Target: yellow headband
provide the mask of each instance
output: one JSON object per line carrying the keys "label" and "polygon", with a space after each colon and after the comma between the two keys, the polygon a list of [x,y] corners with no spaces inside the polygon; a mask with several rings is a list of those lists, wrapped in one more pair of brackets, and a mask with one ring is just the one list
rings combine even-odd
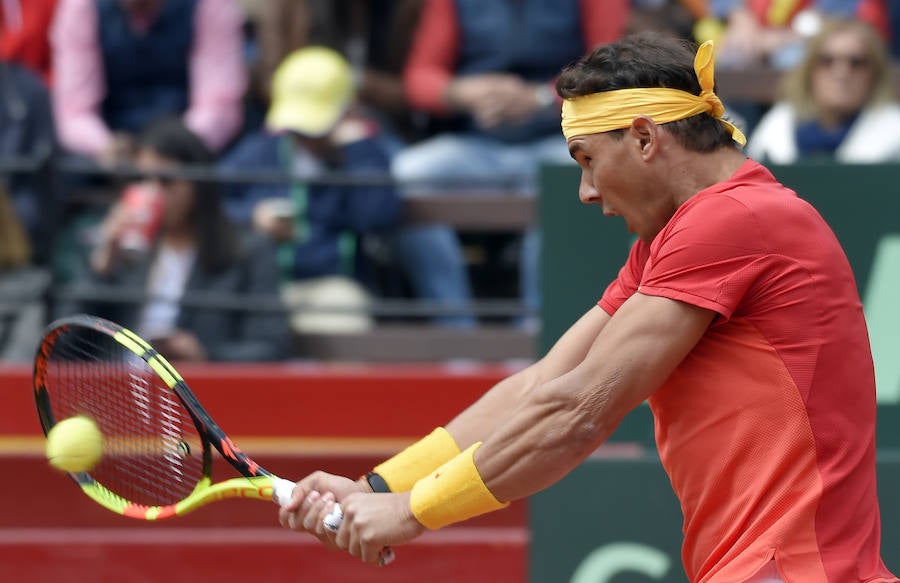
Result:
{"label": "yellow headband", "polygon": [[666,88],[635,88],[607,91],[564,100],[562,107],[562,130],[566,139],[576,136],[628,128],[637,115],[647,115],[660,124],[682,119],[706,112],[719,119],[729,130],[734,140],[743,146],[747,143],[744,134],[735,126],[722,118],[724,106],[714,91],[714,62],[712,41],[707,41],[700,46],[695,57],[694,67],[701,89],[700,96],[681,90]]}

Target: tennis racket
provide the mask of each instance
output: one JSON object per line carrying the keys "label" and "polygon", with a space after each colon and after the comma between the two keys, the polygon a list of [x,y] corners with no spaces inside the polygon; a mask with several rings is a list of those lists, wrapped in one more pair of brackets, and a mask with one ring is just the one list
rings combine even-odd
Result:
{"label": "tennis racket", "polygon": [[[91,471],[69,474],[90,498],[113,512],[136,519],[157,520],[184,515],[218,499],[243,498],[273,501],[283,504],[289,501],[295,484],[270,473],[241,451],[211,418],[175,368],[138,335],[110,321],[85,314],[57,320],[48,327],[36,354],[33,379],[37,410],[45,434],[59,421],[77,415],[85,415],[94,421],[103,435],[103,457]],[[243,477],[212,483],[213,448],[219,452]]]}
{"label": "tennis racket", "polygon": [[[284,506],[291,498],[295,484],[268,472],[237,447],[208,414],[176,369],[139,335],[110,321],[89,315],[76,315],[52,322],[45,333],[35,359],[33,381],[38,414],[45,434],[59,421],[79,414],[93,419],[103,436],[103,457],[91,471],[69,474],[89,497],[107,509],[128,517],[152,521],[181,516],[217,500],[240,498],[272,501]],[[212,483],[213,448],[219,452],[243,477]],[[337,504],[326,520],[327,528],[336,531],[344,518]],[[393,551],[386,547],[381,553],[382,565],[393,561]]]}

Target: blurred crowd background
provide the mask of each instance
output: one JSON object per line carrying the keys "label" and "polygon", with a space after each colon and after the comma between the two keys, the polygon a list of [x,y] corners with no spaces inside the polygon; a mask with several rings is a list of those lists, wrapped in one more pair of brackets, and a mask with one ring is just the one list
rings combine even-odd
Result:
{"label": "blurred crowd background", "polygon": [[552,84],[559,69],[594,48],[631,32],[650,30],[695,42],[715,39],[720,86],[729,116],[749,135],[748,155],[781,165],[814,158],[868,164],[900,159],[900,124],[895,69],[900,50],[900,2],[872,0],[0,0],[0,360],[29,362],[46,323],[76,311],[105,316],[139,332],[173,361],[271,361],[306,357],[294,339],[307,334],[357,334],[391,324],[415,324],[423,329],[468,330],[499,326],[529,334],[540,325],[539,220],[515,230],[462,230],[449,219],[410,220],[410,204],[437,200],[465,205],[482,197],[500,197],[511,205],[535,198],[541,164],[572,164],[559,128],[560,104]]}

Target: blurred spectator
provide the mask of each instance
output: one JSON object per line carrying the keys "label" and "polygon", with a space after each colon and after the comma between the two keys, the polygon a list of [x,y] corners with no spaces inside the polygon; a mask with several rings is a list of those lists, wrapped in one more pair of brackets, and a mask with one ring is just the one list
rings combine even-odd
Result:
{"label": "blurred spectator", "polygon": [[397,140],[410,140],[416,132],[403,89],[402,70],[408,55],[415,25],[423,0],[267,0],[260,5],[260,17],[257,31],[260,47],[262,92],[268,98],[271,76],[275,69],[290,52],[308,45],[328,46],[344,54],[353,66],[357,87],[358,104],[365,108],[367,115],[382,124],[382,134],[390,130],[390,136],[382,135],[382,139],[395,138],[388,144],[397,147]]}
{"label": "blurred spectator", "polygon": [[19,222],[5,190],[0,184],[0,362],[31,362],[46,323],[44,301],[50,282],[49,272],[32,266],[30,262],[31,250],[25,231]]}
{"label": "blurred spectator", "polygon": [[[165,120],[150,126],[138,143],[136,162],[140,170],[161,175],[131,186],[106,217],[100,229],[101,235],[82,280],[73,286],[79,295],[116,288],[137,301],[117,302],[99,300],[64,306],[63,313],[87,312],[111,319],[138,331],[169,359],[197,361],[267,361],[285,357],[289,347],[289,332],[284,314],[216,308],[216,295],[247,294],[255,298],[266,297],[278,300],[278,278],[274,246],[263,236],[244,239],[223,213],[219,192],[214,184],[164,176],[186,165],[210,165],[212,158],[205,145],[178,120]],[[194,302],[182,309],[181,303],[190,300]],[[196,303],[201,299],[211,306]]]}
{"label": "blurred spectator", "polygon": [[886,38],[888,38],[890,43],[890,53],[894,59],[900,58],[900,3],[893,0],[882,0],[881,3],[884,9],[882,13],[885,21],[884,28]]}
{"label": "blurred spectator", "polygon": [[[48,91],[36,73],[18,64],[0,61],[0,158],[17,158],[22,162],[40,164],[47,161],[55,150],[55,135]],[[49,186],[47,173],[29,173],[15,172],[4,174],[0,171],[0,186],[5,185],[11,197],[15,213],[26,229],[35,251],[39,253],[38,261],[44,263],[49,236],[40,232],[45,222],[41,222],[56,210],[49,196],[52,190]]]}
{"label": "blurred spectator", "polygon": [[799,67],[786,78],[785,99],[776,104],[762,119],[749,139],[747,151],[751,157],[779,164],[787,164],[802,159],[827,157],[843,162],[868,163],[900,159],[900,107],[893,100],[889,64],[884,44],[872,28],[860,21],[844,20],[828,23],[819,35],[811,39],[807,52]]}
{"label": "blurred spectator", "polygon": [[[236,0],[241,9],[243,17],[243,41],[244,61],[248,72],[247,89],[245,96],[245,117],[243,126],[245,131],[254,131],[261,127],[264,108],[260,107],[263,101],[260,89],[262,85],[261,78],[262,64],[261,66],[262,55],[259,40],[259,30],[264,8],[269,4],[269,0]],[[300,0],[297,4],[302,4]]]}
{"label": "blurred spectator", "polygon": [[[51,79],[51,56],[48,33],[58,0],[0,0],[0,158],[17,158],[37,163],[48,158],[54,152],[55,134],[46,84]],[[44,196],[51,191],[46,181],[42,184],[41,179],[47,177],[14,172],[6,174],[0,172],[0,187],[5,186],[18,219],[24,225],[38,261],[43,262],[47,259],[48,239],[39,232],[42,225],[40,208],[43,204],[45,217],[51,200]]]}
{"label": "blurred spectator", "polygon": [[48,33],[56,8],[57,0],[0,0],[0,61],[18,63],[39,74],[46,84],[51,78],[51,54]]}
{"label": "blurred spectator", "polygon": [[872,25],[884,39],[893,58],[900,57],[900,2],[893,0],[860,0],[860,7],[857,15],[859,19]]}
{"label": "blurred spectator", "polygon": [[314,0],[264,0],[259,3],[257,11],[256,36],[259,47],[259,61],[258,90],[268,104],[271,95],[271,83],[274,72],[290,53],[311,44],[310,33]]}
{"label": "blurred spectator", "polygon": [[[395,157],[392,170],[397,180],[433,183],[509,179],[523,195],[535,194],[537,171],[542,162],[572,163],[560,130],[560,106],[551,83],[561,68],[595,46],[618,39],[625,29],[629,3],[623,0],[596,2],[588,0],[428,0],[423,9],[404,76],[407,97],[413,106],[438,118],[446,130],[402,151]],[[464,259],[456,233],[443,224],[403,228],[397,240],[397,254],[419,297],[459,306],[468,304],[472,296]],[[538,235],[532,231],[523,242],[521,292],[527,306],[538,308]],[[467,315],[441,321],[456,326],[473,326],[475,319]],[[434,188],[407,188],[405,196],[428,196]]]}
{"label": "blurred spectator", "polygon": [[[695,25],[695,37],[698,42],[715,40],[717,52],[717,69],[770,68],[779,71],[790,71],[798,66],[804,54],[806,41],[820,30],[825,20],[861,18],[882,29],[886,20],[880,13],[870,9],[878,0],[710,0],[708,17],[702,19]],[[739,122],[747,135],[751,134],[762,116],[772,104],[765,102],[758,102],[735,95],[726,104],[732,118]]]}
{"label": "blurred spectator", "polygon": [[133,154],[133,138],[156,119],[172,115],[182,115],[185,123],[215,152],[223,148],[240,129],[246,76],[243,54],[242,13],[233,0],[60,0],[51,36],[55,75],[53,103],[61,143],[69,150],[111,165],[126,160]]}
{"label": "blurred spectator", "polygon": [[[289,305],[304,304],[292,320],[296,331],[358,331],[372,324],[365,310],[369,296],[359,281],[365,277],[360,238],[392,227],[399,220],[400,200],[393,186],[386,184],[346,185],[298,182],[291,184],[261,184],[230,188],[229,211],[236,220],[250,224],[280,242],[279,258],[285,281],[284,292]],[[328,174],[389,176],[389,155],[377,137],[377,127],[353,110],[355,97],[351,67],[345,58],[330,48],[313,46],[292,52],[275,72],[272,84],[272,102],[266,121],[269,131],[246,138],[219,163],[223,172],[246,169],[277,169],[292,173],[301,180],[314,180]],[[345,314],[324,313],[331,308],[345,309]]]}
{"label": "blurred spectator", "polygon": [[644,32],[658,32],[685,39],[692,40],[695,23],[708,15],[705,0],[631,0],[631,12],[627,29],[628,34]]}
{"label": "blurred spectator", "polygon": [[825,19],[841,18],[846,19],[873,14],[866,7],[874,0],[710,0],[710,12],[713,17],[724,23],[723,27],[707,25],[699,35],[701,41],[716,37],[719,54],[718,63],[721,67],[740,68],[757,65],[764,65],[786,70],[797,66],[803,55],[805,40],[819,31]]}

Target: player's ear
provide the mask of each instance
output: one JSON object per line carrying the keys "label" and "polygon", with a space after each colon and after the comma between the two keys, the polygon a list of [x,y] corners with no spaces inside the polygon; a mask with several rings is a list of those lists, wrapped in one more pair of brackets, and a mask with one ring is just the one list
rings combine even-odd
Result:
{"label": "player's ear", "polygon": [[641,115],[634,118],[631,125],[628,130],[629,136],[639,148],[640,154],[645,161],[650,160],[656,153],[658,149],[659,126],[655,123],[653,119],[645,115]]}

